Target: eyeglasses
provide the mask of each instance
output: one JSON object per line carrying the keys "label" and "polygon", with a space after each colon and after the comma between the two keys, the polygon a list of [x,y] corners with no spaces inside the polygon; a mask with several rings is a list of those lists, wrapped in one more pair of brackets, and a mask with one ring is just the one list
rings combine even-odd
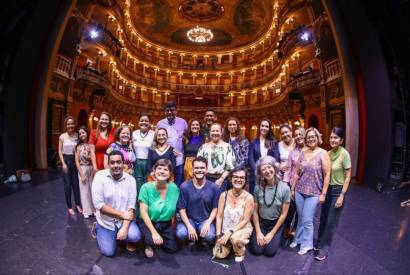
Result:
{"label": "eyeglasses", "polygon": [[244,180],[247,178],[244,176],[238,176],[234,175],[233,174],[232,179],[240,180]]}
{"label": "eyeglasses", "polygon": [[309,136],[305,138],[308,140],[312,140],[317,139],[317,136]]}

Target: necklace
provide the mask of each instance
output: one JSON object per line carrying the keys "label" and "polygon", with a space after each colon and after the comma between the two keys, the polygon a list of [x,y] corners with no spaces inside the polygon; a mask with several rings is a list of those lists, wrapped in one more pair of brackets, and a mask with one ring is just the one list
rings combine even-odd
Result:
{"label": "necklace", "polygon": [[140,129],[139,135],[140,133],[141,140],[144,141],[147,136],[149,132],[148,130],[144,135],[143,133]]}
{"label": "necklace", "polygon": [[269,208],[272,206],[275,200],[277,192],[278,186],[278,184],[276,184],[274,195],[272,201],[268,204],[266,201],[266,187],[264,187],[263,191],[264,201],[265,205]]}

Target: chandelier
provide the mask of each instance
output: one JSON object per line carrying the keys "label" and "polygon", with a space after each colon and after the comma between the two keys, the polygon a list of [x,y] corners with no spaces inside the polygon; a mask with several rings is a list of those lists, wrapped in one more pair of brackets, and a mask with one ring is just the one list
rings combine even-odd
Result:
{"label": "chandelier", "polygon": [[196,26],[196,27],[189,29],[186,34],[189,40],[196,43],[204,43],[208,42],[213,39],[214,36],[211,30],[202,27]]}

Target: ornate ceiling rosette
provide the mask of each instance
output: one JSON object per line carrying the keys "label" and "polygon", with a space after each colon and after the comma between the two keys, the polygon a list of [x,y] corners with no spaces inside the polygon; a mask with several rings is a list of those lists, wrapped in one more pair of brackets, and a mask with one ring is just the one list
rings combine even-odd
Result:
{"label": "ornate ceiling rosette", "polygon": [[222,17],[225,11],[223,6],[216,0],[185,0],[180,4],[179,10],[182,16],[192,21],[199,22],[207,22],[216,20]]}

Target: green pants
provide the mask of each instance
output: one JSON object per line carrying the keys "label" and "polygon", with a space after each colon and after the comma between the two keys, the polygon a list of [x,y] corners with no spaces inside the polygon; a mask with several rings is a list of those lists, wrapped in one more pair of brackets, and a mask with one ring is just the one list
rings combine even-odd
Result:
{"label": "green pants", "polygon": [[144,184],[148,179],[148,173],[147,164],[148,160],[144,159],[137,159],[134,168],[134,176],[136,180],[137,186],[137,194],[139,194],[140,189],[143,183]]}

